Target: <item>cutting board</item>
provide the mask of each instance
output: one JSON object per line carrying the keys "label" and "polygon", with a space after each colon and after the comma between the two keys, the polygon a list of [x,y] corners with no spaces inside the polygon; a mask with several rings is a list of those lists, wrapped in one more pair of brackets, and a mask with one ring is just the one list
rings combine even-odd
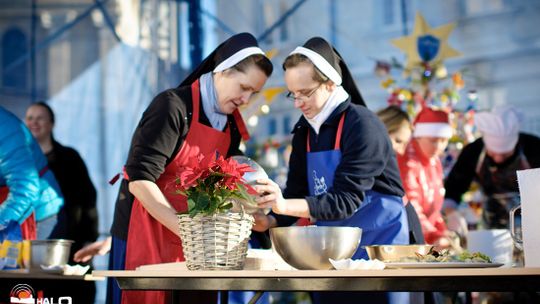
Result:
{"label": "cutting board", "polygon": [[[249,249],[246,259],[244,270],[294,270],[294,268],[283,261],[279,255],[271,250],[257,249]],[[137,271],[150,270],[167,270],[188,271],[186,264],[186,262],[175,262],[171,263],[167,263],[143,265],[136,268]]]}

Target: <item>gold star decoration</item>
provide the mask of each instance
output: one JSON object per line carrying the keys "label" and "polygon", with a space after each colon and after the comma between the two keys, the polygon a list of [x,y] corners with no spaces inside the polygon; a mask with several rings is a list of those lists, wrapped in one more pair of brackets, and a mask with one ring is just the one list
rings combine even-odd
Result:
{"label": "gold star decoration", "polygon": [[405,67],[405,71],[409,71],[414,67],[424,63],[437,64],[441,63],[448,58],[460,56],[461,53],[449,45],[447,40],[450,34],[455,27],[456,23],[451,23],[435,28],[431,28],[420,13],[416,13],[414,28],[412,35],[392,40],[392,44],[402,50],[407,55],[407,62]]}

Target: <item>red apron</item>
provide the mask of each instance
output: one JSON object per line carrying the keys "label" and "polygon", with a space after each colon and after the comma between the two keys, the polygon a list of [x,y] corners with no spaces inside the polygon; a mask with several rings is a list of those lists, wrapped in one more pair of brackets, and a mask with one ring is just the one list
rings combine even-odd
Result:
{"label": "red apron", "polygon": [[[22,236],[23,240],[35,240],[37,237],[37,225],[35,219],[33,211],[30,216],[21,224],[21,228]],[[9,193],[9,188],[6,186],[2,186],[0,189],[0,205],[6,200]],[[39,177],[41,177],[50,169],[46,166],[39,171]]]}
{"label": "red apron", "polygon": [[[180,238],[152,217],[143,206],[139,200],[135,198],[131,214],[127,244],[125,270],[132,270],[141,265],[185,261]],[[226,131],[222,132],[199,122],[200,100],[198,79],[192,85],[193,114],[189,132],[178,153],[166,167],[164,172],[158,179],[156,183],[171,205],[178,211],[187,211],[187,198],[181,195],[165,191],[167,186],[174,182],[182,168],[188,165],[188,159],[200,154],[207,155],[217,150],[221,155],[227,155],[230,143],[230,125],[226,126]],[[156,304],[170,302],[169,293],[162,291],[123,291],[122,296],[122,303],[152,303]],[[243,122],[238,120],[240,113],[235,113],[236,122],[242,134],[246,134]]]}
{"label": "red apron", "polygon": [[[37,236],[37,230],[36,223],[34,215],[34,213],[33,213],[21,224],[21,228],[22,236],[23,240],[35,240]],[[6,200],[9,193],[9,188],[5,186],[4,187],[0,187],[0,205]]]}

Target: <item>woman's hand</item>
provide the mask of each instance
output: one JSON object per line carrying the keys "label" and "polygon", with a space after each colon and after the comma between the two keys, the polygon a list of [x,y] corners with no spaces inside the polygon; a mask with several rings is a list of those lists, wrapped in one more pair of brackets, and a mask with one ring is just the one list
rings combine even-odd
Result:
{"label": "woman's hand", "polygon": [[280,188],[276,183],[269,179],[259,179],[254,187],[255,189],[260,195],[256,200],[259,208],[271,208],[275,214],[279,214],[292,216],[309,218],[310,216],[308,202],[304,199],[284,199]]}
{"label": "woman's hand", "polygon": [[252,230],[260,232],[263,232],[269,229],[277,226],[277,223],[274,217],[270,215],[266,215],[262,212],[257,212],[251,215],[255,218],[255,222],[252,228]]}
{"label": "woman's hand", "polygon": [[98,255],[105,255],[110,251],[112,238],[110,237],[103,240],[94,242],[89,244],[77,251],[74,255],[74,261],[79,262],[86,262],[93,258],[93,256]]}
{"label": "woman's hand", "polygon": [[260,196],[256,200],[259,208],[271,208],[274,213],[279,214],[286,214],[287,208],[286,200],[283,198],[281,190],[276,183],[269,179],[259,179],[254,187],[254,188]]}

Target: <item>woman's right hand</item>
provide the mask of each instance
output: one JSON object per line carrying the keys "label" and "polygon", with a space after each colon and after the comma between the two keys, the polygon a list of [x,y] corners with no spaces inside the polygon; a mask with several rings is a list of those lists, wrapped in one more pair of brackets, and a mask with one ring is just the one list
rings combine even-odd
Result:
{"label": "woman's right hand", "polygon": [[266,215],[262,212],[260,211],[253,214],[251,215],[254,217],[255,221],[254,226],[253,224],[252,230],[260,232],[263,232],[271,228],[276,226],[276,221],[274,217],[270,215]]}
{"label": "woman's right hand", "polygon": [[105,238],[106,239],[89,244],[77,251],[74,255],[74,262],[86,262],[93,258],[96,255],[105,255],[110,251],[111,247],[112,237]]}

